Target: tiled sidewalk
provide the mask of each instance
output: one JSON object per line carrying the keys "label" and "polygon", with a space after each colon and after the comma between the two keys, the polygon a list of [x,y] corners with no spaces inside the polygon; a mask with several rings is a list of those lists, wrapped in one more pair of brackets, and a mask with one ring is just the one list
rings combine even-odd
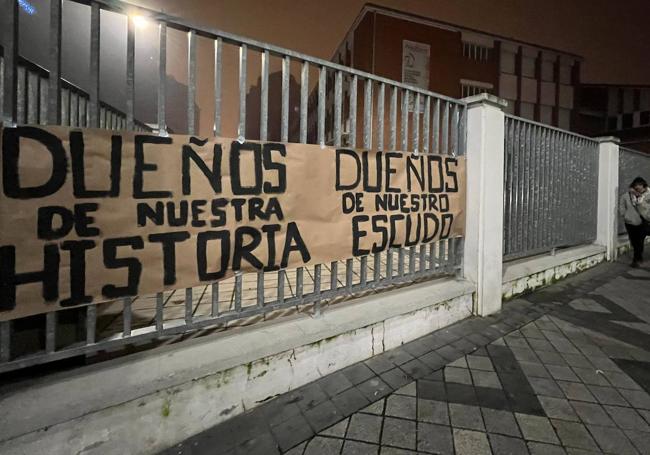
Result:
{"label": "tiled sidewalk", "polygon": [[213,428],[166,451],[170,454],[323,454],[471,454],[587,454],[592,453],[625,454],[650,453],[650,323],[650,270],[629,270],[622,264],[607,264],[507,304],[500,314],[486,318],[472,318],[316,381]]}

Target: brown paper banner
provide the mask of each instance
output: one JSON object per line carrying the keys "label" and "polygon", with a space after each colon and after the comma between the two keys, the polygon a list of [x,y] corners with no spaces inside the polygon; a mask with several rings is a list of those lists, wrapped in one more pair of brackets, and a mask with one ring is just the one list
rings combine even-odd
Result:
{"label": "brown paper banner", "polygon": [[232,276],[237,271],[276,270],[361,256],[386,249],[464,235],[465,165],[463,157],[338,149],[313,145],[252,142],[176,135],[168,137],[102,130],[28,126],[2,129],[2,192],[0,199],[0,321],[66,307],[198,285]]}

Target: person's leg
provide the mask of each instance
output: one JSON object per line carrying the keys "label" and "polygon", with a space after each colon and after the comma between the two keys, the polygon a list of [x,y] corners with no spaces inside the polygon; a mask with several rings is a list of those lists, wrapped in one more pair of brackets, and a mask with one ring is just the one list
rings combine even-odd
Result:
{"label": "person's leg", "polygon": [[641,225],[639,231],[639,253],[637,258],[637,262],[643,262],[643,248],[645,245],[645,241],[646,235],[645,226]]}
{"label": "person's leg", "polygon": [[639,261],[642,260],[642,248],[644,244],[640,243],[642,231],[642,226],[637,226],[626,224],[626,228],[630,241],[633,251],[633,265],[638,265]]}

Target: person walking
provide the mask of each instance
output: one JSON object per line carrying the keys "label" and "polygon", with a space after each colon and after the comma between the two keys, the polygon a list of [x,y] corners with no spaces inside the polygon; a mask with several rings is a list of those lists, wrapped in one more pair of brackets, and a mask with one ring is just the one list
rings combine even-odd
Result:
{"label": "person walking", "polygon": [[637,268],[643,263],[643,254],[645,238],[649,234],[650,224],[650,193],[647,182],[642,177],[637,177],[631,182],[628,192],[622,195],[619,204],[619,213],[624,219],[626,229],[634,254],[631,266]]}

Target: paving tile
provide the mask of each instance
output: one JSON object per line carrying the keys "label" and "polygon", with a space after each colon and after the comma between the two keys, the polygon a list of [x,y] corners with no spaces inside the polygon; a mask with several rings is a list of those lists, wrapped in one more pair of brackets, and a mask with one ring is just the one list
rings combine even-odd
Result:
{"label": "paving tile", "polygon": [[551,343],[556,350],[561,353],[572,354],[579,354],[580,351],[567,339],[559,340],[556,341],[550,340]]}
{"label": "paving tile", "polygon": [[400,366],[401,369],[411,377],[414,379],[424,378],[423,377],[432,372],[431,368],[416,358]]}
{"label": "paving tile", "polygon": [[354,386],[352,383],[345,375],[340,372],[335,372],[324,377],[317,381],[317,382],[320,387],[328,396],[332,397]]}
{"label": "paving tile", "polygon": [[567,364],[564,358],[557,352],[553,352],[539,351],[537,355],[542,363],[546,365],[557,365],[566,366]]}
{"label": "paving tile", "polygon": [[472,406],[454,403],[449,403],[449,410],[452,427],[457,427],[476,430],[484,431],[485,429],[480,408],[477,406]]}
{"label": "paving tile", "polygon": [[543,364],[532,362],[519,362],[521,368],[525,375],[529,377],[534,377],[549,378],[551,377],[549,373]]}
{"label": "paving tile", "polygon": [[444,376],[446,382],[451,382],[472,385],[472,381],[470,373],[468,369],[462,368],[458,368],[447,366],[444,370]]}
{"label": "paving tile", "polygon": [[502,387],[497,374],[492,371],[471,370],[470,369],[474,385],[482,387],[501,389]]}
{"label": "paving tile", "polygon": [[432,350],[432,349],[428,343],[420,338],[414,341],[405,344],[400,347],[416,358],[421,356]]}
{"label": "paving tile", "polygon": [[382,446],[380,450],[380,455],[418,455],[417,452],[409,450],[403,449],[387,446]]}
{"label": "paving tile", "polygon": [[511,348],[530,348],[530,347],[525,337],[519,336],[515,337],[511,334],[510,334],[503,338],[505,339],[506,345],[510,347]]}
{"label": "paving tile", "polygon": [[622,396],[616,389],[612,387],[599,386],[589,385],[588,388],[596,398],[598,402],[602,404],[624,406],[629,406],[628,402]]}
{"label": "paving tile", "polygon": [[373,443],[379,443],[379,440],[383,417],[364,414],[353,414],[348,427],[346,438]]}
{"label": "paving tile", "polygon": [[548,444],[535,442],[528,442],[528,446],[530,455],[565,455],[568,453],[562,447],[555,445]]}
{"label": "paving tile", "polygon": [[579,448],[598,451],[598,447],[586,428],[583,424],[575,422],[569,422],[561,420],[550,419],[563,446]]}
{"label": "paving tile", "polygon": [[511,350],[516,360],[521,361],[539,362],[539,359],[536,353],[531,348],[527,347],[517,347],[519,348],[512,347]]}
{"label": "paving tile", "polygon": [[564,399],[540,396],[539,400],[543,407],[546,414],[549,418],[573,421],[579,421],[580,419],[568,401]]}
{"label": "paving tile", "polygon": [[414,381],[406,385],[395,391],[395,394],[415,397],[416,395],[416,382]]}
{"label": "paving tile", "polygon": [[603,374],[614,387],[621,389],[631,389],[640,390],[641,388],[634,380],[624,373],[615,371],[604,371]]}
{"label": "paving tile", "polygon": [[403,371],[399,368],[395,368],[386,372],[385,372],[380,375],[381,380],[388,384],[392,388],[396,390],[410,383],[413,379]]}
{"label": "paving tile", "polygon": [[515,415],[525,439],[540,442],[556,444],[560,443],[559,442],[548,418],[517,413]]}
{"label": "paving tile", "polygon": [[533,339],[545,339],[543,333],[532,323],[521,328],[520,331],[530,342],[532,338]]}
{"label": "paving tile", "polygon": [[283,451],[287,450],[311,437],[314,433],[307,421],[302,415],[296,415],[276,426],[271,429],[272,434],[280,447]]}
{"label": "paving tile", "polygon": [[354,385],[358,385],[375,376],[375,374],[366,364],[362,363],[358,363],[346,368],[341,371],[344,376]]}
{"label": "paving tile", "polygon": [[466,357],[462,357],[448,364],[447,365],[448,368],[462,368],[467,369],[468,365]]}
{"label": "paving tile", "polygon": [[513,413],[507,411],[485,408],[481,409],[483,416],[484,422],[486,429],[489,433],[495,433],[518,437],[521,437],[521,433]]}
{"label": "paving tile", "polygon": [[447,425],[449,425],[449,420],[448,405],[446,402],[423,399],[418,399],[417,408],[418,415],[417,416],[418,421],[423,422]]}
{"label": "paving tile", "polygon": [[592,363],[584,355],[580,354],[561,354],[564,359],[566,360],[569,365],[573,367],[584,368],[593,368]]}
{"label": "paving tile", "polygon": [[391,362],[386,354],[375,356],[369,359],[364,362],[374,373],[379,374],[392,369],[396,366],[393,362]]}
{"label": "paving tile", "polygon": [[571,400],[576,400],[595,403],[598,401],[596,399],[584,384],[571,382],[558,381],[558,385],[566,397]]}
{"label": "paving tile", "polygon": [[357,388],[353,387],[335,396],[331,400],[341,413],[346,416],[358,411],[366,407],[370,404],[370,400],[365,397]]}
{"label": "paving tile", "polygon": [[315,382],[302,387],[296,390],[295,393],[300,399],[297,400],[296,403],[303,411],[314,407],[328,399],[328,397],[323,390],[322,390],[317,382]]}
{"label": "paving tile", "polygon": [[[620,368],[608,357],[603,355],[590,355],[589,358],[590,363],[596,368],[606,372],[610,371],[615,372],[621,372]],[[607,376],[607,373],[604,374]]]}
{"label": "paving tile", "polygon": [[384,408],[386,399],[383,399],[376,402],[375,402],[364,408],[359,411],[360,412],[377,415],[383,415],[384,413]]}
{"label": "paving tile", "polygon": [[650,452],[650,432],[642,432],[634,430],[624,430],[624,432],[629,439],[630,439],[632,443],[637,449],[642,454]]}
{"label": "paving tile", "polygon": [[585,345],[579,346],[579,350],[585,355],[590,357],[595,356],[603,357],[607,357],[602,351],[599,347],[591,343]]}
{"label": "paving tile", "polygon": [[609,415],[619,428],[626,430],[635,430],[647,432],[650,432],[650,427],[636,410],[627,407],[611,406],[605,405],[604,408]]}
{"label": "paving tile", "polygon": [[237,454],[243,453],[253,455],[271,455],[280,454],[277,443],[273,436],[268,432],[264,432],[259,434],[258,434],[253,438],[237,446],[235,450]]}
{"label": "paving tile", "polygon": [[[483,346],[487,344],[493,339],[483,332],[486,329],[482,328],[480,333],[472,333],[466,336],[466,338],[476,346]],[[476,352],[476,350],[473,351]]]}
{"label": "paving tile", "polygon": [[445,384],[444,382],[423,380],[419,380],[417,383],[417,394],[418,398],[424,399],[428,399],[442,401],[446,401],[447,399]]}
{"label": "paving tile", "polygon": [[518,395],[510,396],[508,397],[510,401],[510,408],[513,412],[517,412],[525,414],[535,415],[540,416],[545,416],[543,408],[536,395],[532,394],[525,394],[519,393]]}
{"label": "paving tile", "polygon": [[454,453],[452,434],[451,429],[447,426],[423,423],[418,423],[417,447],[418,451],[433,452],[442,455],[453,455]]}
{"label": "paving tile", "polygon": [[328,427],[341,420],[344,416],[331,401],[326,401],[318,405],[305,411],[304,415],[312,428],[316,433]]}
{"label": "paving tile", "polygon": [[381,439],[381,444],[393,446],[408,449],[415,449],[416,445],[416,423],[412,421],[386,417],[383,423],[383,429]]}
{"label": "paving tile", "polygon": [[445,385],[447,396],[447,400],[450,402],[471,405],[477,405],[478,403],[476,394],[475,389],[471,386],[463,384],[451,383],[446,383]]}
{"label": "paving tile", "polygon": [[524,440],[501,435],[490,434],[489,439],[492,449],[492,453],[495,455],[528,455],[528,450]]}
{"label": "paving tile", "polygon": [[358,388],[365,397],[372,402],[384,397],[392,392],[391,387],[379,378],[372,378],[358,385]]}
{"label": "paving tile", "polygon": [[555,349],[552,344],[547,341],[545,340],[547,339],[530,339],[529,338],[528,343],[532,349],[536,352],[540,351],[555,352]]}
{"label": "paving tile", "polygon": [[361,442],[355,441],[346,440],[343,446],[342,455],[379,455],[379,446]]}
{"label": "paving tile", "polygon": [[305,450],[304,455],[337,455],[339,454],[344,441],[342,439],[330,438],[317,436],[309,441]]}
{"label": "paving tile", "polygon": [[443,367],[447,362],[447,360],[434,351],[432,351],[420,357],[418,359],[434,370]]}
{"label": "paving tile", "polygon": [[[306,446],[309,441],[306,441],[296,446],[283,454],[284,455],[303,455]],[[227,455],[231,455],[229,452],[228,454],[224,454]]]}
{"label": "paving tile", "polygon": [[627,401],[633,404],[635,408],[647,409],[650,410],[650,397],[645,391],[625,389],[619,389],[619,391],[624,397]]}
{"label": "paving tile", "polygon": [[478,404],[482,407],[500,410],[508,410],[511,408],[510,403],[506,395],[502,390],[480,387],[475,387],[475,390]]}
{"label": "paving tile", "polygon": [[475,431],[458,429],[453,429],[453,436],[456,452],[457,455],[491,455],[491,451],[487,436],[485,433]]}
{"label": "paving tile", "polygon": [[270,426],[275,426],[285,421],[301,412],[300,408],[294,403],[284,403],[274,400],[274,402],[267,405],[263,412]]}
{"label": "paving tile", "polygon": [[388,416],[399,417],[414,420],[416,419],[416,398],[407,396],[397,395],[389,395],[386,400],[386,404],[385,415]]}
{"label": "paving tile", "polygon": [[441,348],[437,349],[435,352],[443,358],[449,361],[453,361],[463,356],[463,352],[457,349],[450,345],[446,345]]}
{"label": "paving tile", "polygon": [[443,369],[438,369],[440,370],[435,371],[424,378],[422,378],[426,380],[437,381],[444,381],[444,376]]}
{"label": "paving tile", "polygon": [[637,452],[631,442],[620,429],[609,427],[588,425],[588,429],[602,450],[606,452],[618,455],[637,454]]}
{"label": "paving tile", "polygon": [[597,372],[598,370],[591,368],[573,368],[574,372],[578,375],[581,381],[586,384],[604,386],[609,386],[609,383],[603,374]]}
{"label": "paving tile", "polygon": [[475,370],[494,371],[494,368],[491,361],[489,357],[476,355],[468,355],[466,358],[469,369]]}
{"label": "paving tile", "polygon": [[385,354],[390,361],[396,365],[401,365],[409,361],[414,359],[415,357],[406,351],[400,348],[396,348],[386,352]]}
{"label": "paving tile", "polygon": [[350,418],[346,418],[340,422],[320,432],[319,434],[322,435],[337,437],[344,438]]}
{"label": "paving tile", "polygon": [[564,395],[558,384],[554,380],[545,378],[529,378],[529,382],[536,394],[541,395],[562,398],[564,397]]}
{"label": "paving tile", "polygon": [[459,340],[455,341],[449,344],[459,351],[464,354],[468,354],[473,352],[479,347],[475,343],[470,340],[466,338],[462,338]]}
{"label": "paving tile", "polygon": [[615,424],[607,414],[601,405],[593,403],[589,403],[576,401],[571,401],[571,405],[584,423],[594,425],[611,426],[615,426]]}
{"label": "paving tile", "polygon": [[577,382],[581,382],[576,375],[570,367],[566,366],[552,365],[548,365],[547,369],[551,375],[555,380],[559,380]]}

